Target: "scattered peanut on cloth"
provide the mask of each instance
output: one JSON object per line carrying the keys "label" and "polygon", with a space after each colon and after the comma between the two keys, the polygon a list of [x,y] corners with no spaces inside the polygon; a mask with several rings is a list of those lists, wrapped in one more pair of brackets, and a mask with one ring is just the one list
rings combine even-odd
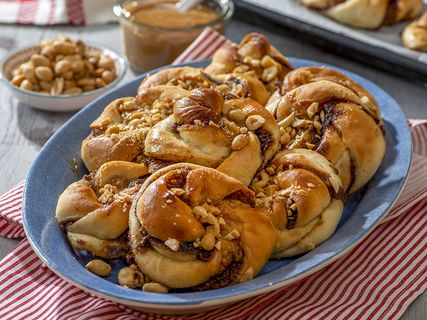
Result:
{"label": "scattered peanut on cloth", "polygon": [[66,36],[60,35],[56,40],[43,40],[39,46],[39,52],[32,55],[29,61],[22,64],[13,71],[13,77],[10,82],[24,90],[28,90],[45,94],[56,95],[81,94],[83,92],[91,91],[105,86],[116,78],[116,72],[114,62],[110,57],[102,54],[96,50],[88,50],[85,43],[80,40],[72,40]]}

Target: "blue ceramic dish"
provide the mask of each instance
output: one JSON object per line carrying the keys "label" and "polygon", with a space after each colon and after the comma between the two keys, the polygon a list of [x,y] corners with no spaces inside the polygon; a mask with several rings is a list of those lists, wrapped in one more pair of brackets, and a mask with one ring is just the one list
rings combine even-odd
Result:
{"label": "blue ceramic dish", "polygon": [[[101,297],[146,311],[164,313],[198,312],[222,306],[288,285],[322,268],[347,252],[359,242],[374,228],[395,202],[403,186],[409,169],[411,158],[411,143],[410,132],[404,115],[394,100],[385,92],[370,81],[346,71],[338,69],[348,75],[367,89],[375,96],[381,108],[385,126],[387,147],[385,157],[379,169],[369,184],[361,191],[353,195],[345,206],[345,210],[337,230],[333,236],[311,252],[298,257],[281,260],[272,260],[265,266],[260,275],[251,281],[224,288],[194,293],[165,294],[145,293],[140,290],[124,288],[117,284],[117,273],[121,266],[121,262],[113,261],[113,273],[105,280],[87,271],[83,266],[91,258],[75,254],[57,223],[54,214],[58,197],[67,186],[85,174],[85,169],[80,157],[80,143],[89,133],[89,125],[113,99],[126,96],[134,96],[143,75],[99,98],[79,112],[62,127],[46,144],[31,167],[25,186],[23,214],[24,227],[30,243],[41,260],[59,276],[86,291]],[[289,59],[294,67],[320,64],[315,62],[296,59]],[[74,158],[79,165],[77,173],[70,168]],[[191,66],[203,66],[203,63],[192,63]]]}

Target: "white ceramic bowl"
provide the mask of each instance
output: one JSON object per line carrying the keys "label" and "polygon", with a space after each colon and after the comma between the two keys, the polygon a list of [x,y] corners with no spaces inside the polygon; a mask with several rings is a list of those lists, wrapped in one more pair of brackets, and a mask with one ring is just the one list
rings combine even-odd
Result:
{"label": "white ceramic bowl", "polygon": [[116,70],[116,79],[104,87],[79,94],[54,96],[26,90],[24,90],[10,83],[12,76],[12,72],[23,63],[28,61],[33,53],[37,53],[39,49],[38,45],[33,46],[22,49],[10,55],[3,63],[1,69],[0,78],[11,90],[16,97],[23,103],[38,109],[61,112],[72,111],[80,109],[99,96],[105,93],[115,87],[125,75],[127,68],[127,62],[118,53],[110,49],[96,45],[86,43],[87,49],[99,51],[100,53],[110,57],[114,61]]}

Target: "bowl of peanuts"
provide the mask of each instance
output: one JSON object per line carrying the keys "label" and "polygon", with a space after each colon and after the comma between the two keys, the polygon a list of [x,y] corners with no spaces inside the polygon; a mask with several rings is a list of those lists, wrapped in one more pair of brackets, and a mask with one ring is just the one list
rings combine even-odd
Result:
{"label": "bowl of peanuts", "polygon": [[117,85],[126,73],[128,63],[116,52],[107,48],[86,43],[80,40],[73,40],[65,36],[59,36],[53,40],[43,40],[40,44],[22,49],[14,53],[5,60],[1,68],[1,78],[21,102],[35,108],[50,111],[72,111],[80,109],[96,98]]}

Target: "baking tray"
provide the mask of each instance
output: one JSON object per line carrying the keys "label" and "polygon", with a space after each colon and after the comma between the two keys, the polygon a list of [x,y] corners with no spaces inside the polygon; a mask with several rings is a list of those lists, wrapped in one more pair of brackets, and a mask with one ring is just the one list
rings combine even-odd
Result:
{"label": "baking tray", "polygon": [[[401,33],[409,21],[402,22],[391,26],[384,26],[374,31],[352,28],[336,22],[315,11],[309,9],[300,4],[297,0],[235,0],[240,19],[245,17],[249,19],[266,18],[271,22],[297,31],[306,35],[318,44],[322,45],[368,64],[411,78],[415,77],[427,81],[427,53],[415,51],[404,48],[401,42]],[[424,0],[424,11],[427,10],[427,0]],[[266,19],[259,19],[260,22],[265,23]]]}

